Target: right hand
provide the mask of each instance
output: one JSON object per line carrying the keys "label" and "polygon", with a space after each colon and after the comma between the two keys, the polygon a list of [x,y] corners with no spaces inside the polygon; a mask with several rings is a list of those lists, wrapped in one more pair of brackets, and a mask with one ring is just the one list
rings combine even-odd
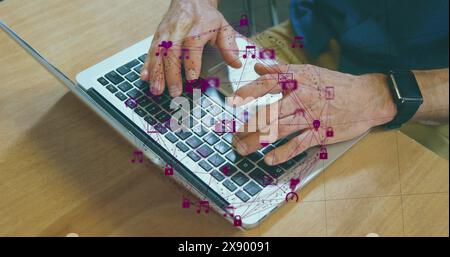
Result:
{"label": "right hand", "polygon": [[[181,77],[181,62],[183,61],[187,81],[198,79],[200,74],[203,49],[208,42],[217,47],[225,61],[231,66],[238,69],[242,65],[239,59],[239,53],[235,38],[237,32],[230,26],[223,16],[217,9],[217,0],[172,0],[170,7],[159,26],[154,36],[153,41],[149,50],[147,59],[141,72],[141,80],[150,82],[150,92],[155,95],[162,94],[167,83],[170,96],[175,97],[180,96],[183,91],[183,85]],[[159,47],[162,41],[172,41],[173,45],[168,50],[167,56],[163,55],[163,48]],[[189,49],[189,58],[180,59],[182,48]],[[159,52],[159,56],[155,55]]]}

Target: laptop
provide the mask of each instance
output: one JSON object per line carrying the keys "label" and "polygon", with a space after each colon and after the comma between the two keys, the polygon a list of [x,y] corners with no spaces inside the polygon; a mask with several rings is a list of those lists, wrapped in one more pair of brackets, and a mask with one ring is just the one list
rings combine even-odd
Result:
{"label": "laptop", "polygon": [[[237,228],[246,229],[255,227],[283,204],[294,204],[299,201],[299,191],[365,135],[350,141],[327,146],[325,153],[323,148],[314,147],[278,166],[268,166],[263,159],[264,154],[287,141],[287,138],[267,145],[262,149],[246,157],[240,156],[231,145],[234,131],[219,131],[215,129],[219,117],[228,117],[242,125],[242,110],[261,103],[265,104],[279,100],[282,95],[267,95],[239,109],[228,106],[224,99],[242,86],[242,81],[252,81],[258,77],[253,68],[258,58],[240,57],[244,66],[239,69],[231,68],[224,63],[218,54],[204,55],[201,74],[202,78],[214,76],[219,79],[222,85],[218,88],[210,87],[202,93],[200,99],[195,106],[191,93],[182,93],[196,110],[191,112],[191,127],[187,130],[172,131],[170,127],[165,125],[176,110],[171,109],[171,97],[166,93],[160,96],[148,95],[148,84],[138,78],[153,37],[147,38],[77,74],[75,84],[5,24],[0,21],[1,28],[35,58],[78,97],[131,143],[137,149],[132,153],[124,153],[130,156],[131,162],[142,162],[144,156],[161,167],[161,173],[169,179],[174,179],[199,199],[180,199],[180,208],[190,208],[199,213],[207,213],[211,210],[216,211]],[[240,53],[245,53],[250,42],[245,38],[237,36],[236,40]],[[205,50],[209,53],[218,52],[213,50]]]}

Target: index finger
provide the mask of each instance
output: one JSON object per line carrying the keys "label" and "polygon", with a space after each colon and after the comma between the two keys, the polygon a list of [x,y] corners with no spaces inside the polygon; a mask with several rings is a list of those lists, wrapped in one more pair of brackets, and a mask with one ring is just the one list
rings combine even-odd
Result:
{"label": "index finger", "polygon": [[282,91],[280,87],[276,78],[272,75],[265,75],[260,77],[254,81],[240,88],[235,92],[233,96],[229,97],[228,100],[230,105],[241,106],[250,102],[259,97],[261,97],[269,93],[274,94],[280,93]]}
{"label": "index finger", "polygon": [[141,80],[150,82],[150,93],[155,94],[162,91],[165,82],[164,73],[164,66],[162,57],[164,53],[162,53],[160,47],[161,43],[160,38],[165,36],[159,37],[155,36],[149,49],[147,57],[143,68],[141,72]]}

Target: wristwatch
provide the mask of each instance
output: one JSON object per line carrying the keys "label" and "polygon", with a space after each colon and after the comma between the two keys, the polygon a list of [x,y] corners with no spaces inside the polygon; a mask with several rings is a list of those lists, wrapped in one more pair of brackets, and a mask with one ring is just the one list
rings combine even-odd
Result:
{"label": "wristwatch", "polygon": [[413,72],[409,71],[390,71],[386,74],[388,77],[388,83],[394,102],[397,107],[397,114],[393,120],[382,126],[389,129],[394,129],[399,128],[413,117],[423,102],[423,98],[417,81]]}

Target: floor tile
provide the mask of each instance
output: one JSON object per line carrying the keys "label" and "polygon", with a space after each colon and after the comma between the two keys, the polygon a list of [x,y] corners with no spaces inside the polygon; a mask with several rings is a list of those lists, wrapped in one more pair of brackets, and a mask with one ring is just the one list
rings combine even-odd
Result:
{"label": "floor tile", "polygon": [[401,185],[403,194],[433,193],[438,192],[449,192],[449,165],[448,161],[435,154],[405,135],[398,133],[399,153],[399,161]]}
{"label": "floor tile", "polygon": [[403,196],[403,203],[405,227],[405,236],[449,236],[449,197],[448,193],[435,193],[433,194],[415,195]]}
{"label": "floor tile", "polygon": [[401,196],[390,196],[388,197],[381,197],[341,200],[331,200],[326,202],[327,224],[328,236],[365,236],[371,233],[375,233],[381,236],[403,236],[403,230]]}
{"label": "floor tile", "polygon": [[300,202],[301,201],[305,202],[314,201],[320,201],[325,200],[324,183],[324,175],[325,174],[321,173],[308,184],[303,188],[301,190],[298,195],[299,195]]}
{"label": "floor tile", "polygon": [[380,196],[385,196],[400,195],[400,188],[398,167],[395,136],[397,134],[393,132],[377,132],[369,135],[352,148],[325,171],[325,193],[326,199],[341,199]]}
{"label": "floor tile", "polygon": [[324,201],[318,201],[316,202],[303,202],[295,203],[293,207],[291,204],[284,205],[280,210],[278,210],[265,221],[260,226],[261,236],[326,236],[325,221],[325,205]]}

